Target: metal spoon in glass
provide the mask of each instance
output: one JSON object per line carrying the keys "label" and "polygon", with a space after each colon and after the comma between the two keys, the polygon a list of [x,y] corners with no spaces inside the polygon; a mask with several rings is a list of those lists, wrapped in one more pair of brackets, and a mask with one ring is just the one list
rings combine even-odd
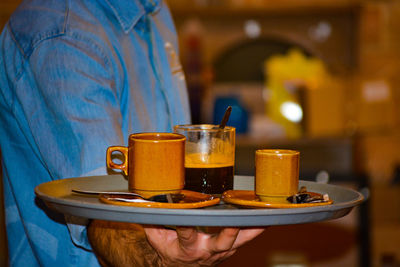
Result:
{"label": "metal spoon in glass", "polygon": [[138,202],[138,198],[131,198],[134,197],[139,197],[140,202],[147,201],[155,202],[172,203],[177,203],[183,199],[184,198],[184,194],[179,193],[169,194],[163,194],[155,195],[149,198],[144,197],[139,194],[131,192],[127,192],[105,191],[97,191],[77,189],[71,189],[72,192],[81,194],[98,195],[102,194],[102,195],[106,196],[110,199],[119,201],[130,202]]}

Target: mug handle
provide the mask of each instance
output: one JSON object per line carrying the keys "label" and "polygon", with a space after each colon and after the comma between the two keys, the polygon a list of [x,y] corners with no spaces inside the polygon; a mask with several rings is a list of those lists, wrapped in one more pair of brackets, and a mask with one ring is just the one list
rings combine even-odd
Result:
{"label": "mug handle", "polygon": [[[107,168],[116,169],[122,170],[125,175],[127,176],[128,174],[128,149],[127,147],[117,146],[112,146],[107,148],[106,157]],[[114,152],[117,151],[123,154],[124,158],[124,161],[120,164],[113,162],[111,156],[113,152]]]}

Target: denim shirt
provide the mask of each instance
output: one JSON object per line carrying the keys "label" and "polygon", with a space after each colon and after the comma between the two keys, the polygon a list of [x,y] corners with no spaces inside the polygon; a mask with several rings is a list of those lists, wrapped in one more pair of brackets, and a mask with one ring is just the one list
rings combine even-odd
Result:
{"label": "denim shirt", "polygon": [[176,33],[167,5],[161,1],[129,0],[59,0],[55,1],[34,0],[23,2],[11,17],[0,36],[0,140],[10,266],[99,266],[86,237],[85,222],[67,225],[64,215],[53,211],[45,206],[41,200],[35,198],[34,188],[41,183],[64,178],[106,174],[105,153],[107,147],[113,145],[127,145],[128,135],[137,132],[171,132],[173,125],[191,122],[183,72],[178,57]]}

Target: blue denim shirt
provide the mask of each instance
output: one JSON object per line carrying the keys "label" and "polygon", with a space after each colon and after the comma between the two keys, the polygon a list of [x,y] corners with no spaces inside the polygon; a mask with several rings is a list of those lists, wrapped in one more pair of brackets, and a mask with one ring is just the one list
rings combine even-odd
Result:
{"label": "blue denim shirt", "polygon": [[23,2],[10,19],[0,36],[0,141],[9,254],[11,266],[98,266],[97,261],[90,249],[86,236],[85,227],[77,224],[67,227],[64,216],[49,209],[39,200],[35,198],[34,189],[39,184],[63,178],[106,174],[105,153],[107,147],[113,145],[127,145],[128,135],[135,132],[172,131],[173,125],[191,122],[184,76],[178,57],[176,32],[167,6],[160,1],[130,0],[64,0],[51,1],[33,0]]}

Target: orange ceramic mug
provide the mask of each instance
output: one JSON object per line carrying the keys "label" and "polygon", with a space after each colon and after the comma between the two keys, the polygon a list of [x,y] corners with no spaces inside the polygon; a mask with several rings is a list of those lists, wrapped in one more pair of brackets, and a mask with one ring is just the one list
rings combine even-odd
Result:
{"label": "orange ceramic mug", "polygon": [[298,192],[299,174],[299,158],[300,154],[299,151],[280,149],[260,149],[256,151],[255,160],[255,194],[263,201],[284,201],[285,203],[287,197],[294,195]]}
{"label": "orange ceramic mug", "polygon": [[[129,191],[135,192],[147,197],[158,194],[165,193],[178,193],[184,186],[184,168],[185,146],[185,136],[173,133],[138,133],[129,135],[129,140],[128,147],[120,146],[112,146],[107,149],[107,158],[106,160],[108,168],[122,170],[124,174],[128,177],[128,187]],[[112,159],[112,154],[115,152],[123,153],[124,159],[122,163],[115,163]]]}

